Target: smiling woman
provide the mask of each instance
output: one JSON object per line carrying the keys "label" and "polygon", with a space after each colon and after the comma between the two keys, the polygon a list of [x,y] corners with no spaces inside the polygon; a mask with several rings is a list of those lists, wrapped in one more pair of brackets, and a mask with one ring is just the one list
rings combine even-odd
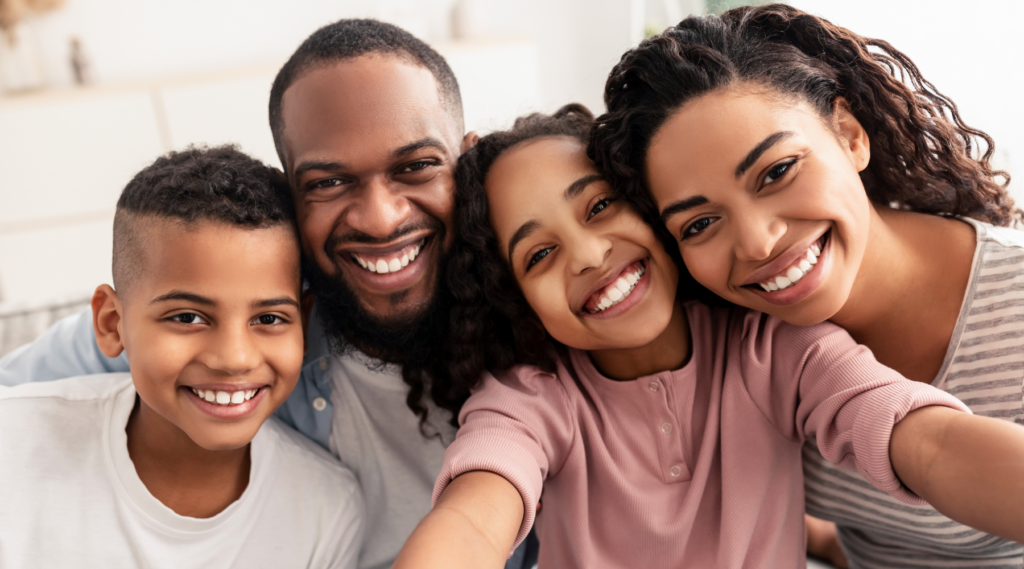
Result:
{"label": "smiling woman", "polygon": [[[991,169],[992,139],[962,122],[955,105],[923,78],[909,58],[882,40],[867,38],[785,5],[733,9],[720,17],[689,18],[626,54],[610,75],[605,91],[609,110],[596,130],[590,151],[613,185],[636,207],[661,220],[672,235],[689,272],[703,285],[726,300],[805,326],[829,320],[844,327],[882,362],[910,378],[955,393],[977,414],[1024,422],[1020,373],[1024,355],[1017,344],[1024,333],[1017,307],[1024,305],[1024,234],[998,227],[1018,216],[1006,191],[1008,175]],[[1021,566],[1024,550],[1018,545],[957,524],[929,507],[898,504],[855,475],[833,467],[809,444],[804,452],[808,512],[837,521],[844,551],[858,567]]]}

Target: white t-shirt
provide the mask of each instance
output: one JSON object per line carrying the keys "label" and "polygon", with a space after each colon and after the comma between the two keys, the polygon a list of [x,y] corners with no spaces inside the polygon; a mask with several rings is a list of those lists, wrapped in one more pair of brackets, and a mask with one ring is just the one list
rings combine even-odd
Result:
{"label": "white t-shirt", "polygon": [[440,437],[423,437],[419,429],[419,418],[405,405],[409,389],[402,380],[399,369],[359,354],[354,356],[323,356],[324,368],[329,368],[332,386],[331,399],[334,409],[329,447],[358,478],[367,502],[366,535],[359,565],[361,569],[381,569],[390,567],[401,547],[420,521],[431,510],[431,494],[443,462],[444,449],[454,440],[455,429],[447,422],[451,414],[428,404],[428,433],[440,433]]}
{"label": "white t-shirt", "polygon": [[0,388],[0,568],[71,567],[224,568],[355,567],[364,528],[365,506],[354,476],[328,454],[275,419],[267,420],[252,441],[250,482],[240,499],[208,520],[177,515],[151,495],[140,480],[128,454],[125,427],[137,396],[128,374],[110,374]]}

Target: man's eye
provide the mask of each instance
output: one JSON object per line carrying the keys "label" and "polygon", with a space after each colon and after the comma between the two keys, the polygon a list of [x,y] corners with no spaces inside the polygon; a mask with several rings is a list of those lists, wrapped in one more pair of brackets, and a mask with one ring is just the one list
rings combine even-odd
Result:
{"label": "man's eye", "polygon": [[194,313],[181,313],[170,317],[170,320],[180,323],[190,325],[203,324],[207,323],[202,317]]}
{"label": "man's eye", "polygon": [[776,165],[769,170],[766,174],[762,184],[766,185],[769,184],[784,176],[789,169],[797,161],[794,159]]}
{"label": "man's eye", "polygon": [[611,203],[615,201],[615,198],[608,197],[610,198],[604,198],[598,201],[591,210],[588,215],[588,219],[592,218],[599,213],[608,207]]}
{"label": "man's eye", "polygon": [[535,264],[540,261],[548,255],[554,248],[546,248],[537,252],[531,256],[527,263],[526,269],[527,271]]}
{"label": "man's eye", "polygon": [[256,320],[257,323],[263,325],[271,325],[282,324],[286,322],[284,319],[279,316],[270,314],[265,314],[257,317]]}
{"label": "man's eye", "polygon": [[338,178],[326,178],[328,179],[317,180],[308,184],[307,189],[309,191],[336,187],[340,186],[345,182]]}
{"label": "man's eye", "polygon": [[424,160],[420,160],[407,165],[401,168],[398,172],[399,174],[412,173],[417,171],[422,170],[430,166],[435,165],[433,161]]}
{"label": "man's eye", "polygon": [[705,217],[697,220],[685,228],[682,233],[682,241],[698,235],[702,232],[712,223],[713,219],[709,217]]}

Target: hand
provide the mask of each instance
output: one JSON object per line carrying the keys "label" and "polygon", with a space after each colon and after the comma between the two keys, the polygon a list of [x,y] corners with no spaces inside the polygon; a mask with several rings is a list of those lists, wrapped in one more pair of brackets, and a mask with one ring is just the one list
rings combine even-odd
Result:
{"label": "hand", "polygon": [[848,569],[849,565],[839,543],[836,527],[834,523],[822,520],[805,514],[805,520],[807,532],[807,550],[808,554],[827,561],[839,569]]}

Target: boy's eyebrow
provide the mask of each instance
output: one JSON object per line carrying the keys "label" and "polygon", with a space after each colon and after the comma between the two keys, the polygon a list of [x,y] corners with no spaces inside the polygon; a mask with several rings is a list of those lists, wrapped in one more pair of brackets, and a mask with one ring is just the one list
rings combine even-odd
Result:
{"label": "boy's eyebrow", "polygon": [[597,174],[593,174],[582,177],[571,184],[564,192],[564,197],[567,201],[571,200],[580,194],[589,185],[594,182],[604,180],[603,176]]}
{"label": "boy's eyebrow", "polygon": [[520,242],[541,226],[536,220],[532,220],[525,223],[516,230],[509,242],[508,251],[509,266],[513,266],[512,257],[515,248],[518,244]]}
{"label": "boy's eyebrow", "polygon": [[660,219],[662,223],[667,223],[668,219],[673,216],[695,207],[708,203],[708,199],[703,196],[695,196],[674,202],[665,208],[660,215]]}
{"label": "boy's eyebrow", "polygon": [[196,294],[183,291],[174,290],[166,294],[157,297],[150,302],[151,305],[170,301],[185,301],[203,305],[212,306],[216,304],[214,300]]}
{"label": "boy's eyebrow", "polygon": [[278,297],[274,298],[255,301],[251,304],[251,308],[264,308],[285,305],[290,305],[300,309],[299,303],[294,299],[290,297]]}
{"label": "boy's eyebrow", "polygon": [[767,137],[750,151],[737,167],[734,174],[736,179],[739,179],[757,160],[763,153],[776,144],[796,134],[790,131],[779,131]]}

